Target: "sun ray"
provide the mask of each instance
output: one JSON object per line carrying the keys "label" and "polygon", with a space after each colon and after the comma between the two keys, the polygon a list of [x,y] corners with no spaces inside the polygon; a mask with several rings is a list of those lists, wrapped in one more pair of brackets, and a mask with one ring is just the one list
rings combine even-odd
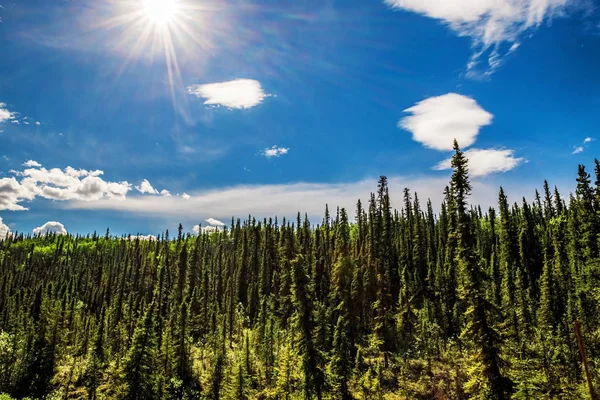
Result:
{"label": "sun ray", "polygon": [[[178,93],[184,93],[180,58],[186,59],[186,68],[190,67],[189,59],[203,60],[213,55],[216,48],[213,43],[213,37],[227,26],[224,22],[228,15],[221,0],[97,0],[86,26],[98,33],[99,37],[107,40],[108,49],[122,54],[123,60],[116,69],[116,80],[138,60],[144,59],[151,62],[151,65],[164,65],[168,91],[175,109]],[[193,66],[195,70],[202,67]],[[179,95],[180,100],[184,97]]]}
{"label": "sun ray", "polygon": [[142,50],[146,45],[146,44],[149,39],[151,32],[152,34],[152,29],[150,25],[146,25],[142,27],[142,31],[137,40],[130,54],[126,58],[124,62],[121,65],[118,72],[118,77],[126,70],[128,66],[134,59],[138,58]]}

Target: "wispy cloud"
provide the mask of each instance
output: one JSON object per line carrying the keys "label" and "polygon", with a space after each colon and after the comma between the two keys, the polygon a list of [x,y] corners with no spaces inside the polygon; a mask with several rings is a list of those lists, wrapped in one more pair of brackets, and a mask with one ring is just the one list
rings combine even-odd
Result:
{"label": "wispy cloud", "polygon": [[[173,220],[193,222],[210,218],[225,220],[232,217],[245,217],[250,214],[258,218],[276,216],[295,217],[297,212],[305,212],[311,217],[321,217],[326,204],[343,207],[354,211],[358,199],[363,200],[363,204],[368,201],[370,193],[377,189],[377,178],[357,181],[327,184],[317,183],[296,183],[273,185],[243,185],[212,190],[191,192],[193,196],[187,200],[177,197],[144,196],[130,197],[121,201],[111,201],[106,199],[92,202],[77,201],[64,203],[65,208],[96,210],[108,210],[159,218],[172,218]],[[407,187],[417,192],[422,199],[430,198],[437,208],[443,200],[443,189],[448,183],[448,177],[428,176],[388,178],[392,206],[398,208],[402,207],[403,188]],[[473,204],[480,204],[484,207],[496,205],[499,183],[491,176],[483,180],[473,179],[473,193],[471,200]],[[516,182],[510,180],[501,184],[509,194],[514,194],[516,199],[533,194],[531,190],[532,182]]]}
{"label": "wispy cloud", "polygon": [[282,155],[288,154],[289,150],[289,148],[281,147],[279,147],[276,145],[273,146],[265,149],[261,152],[261,155],[268,158],[275,157],[279,157]]}
{"label": "wispy cloud", "polygon": [[233,109],[241,109],[250,108],[258,105],[269,95],[265,93],[259,81],[251,79],[235,79],[237,80],[215,83],[194,85],[188,86],[188,93],[204,99],[204,105],[218,105]]}
{"label": "wispy cloud", "polygon": [[[507,172],[515,168],[526,160],[514,156],[514,150],[506,149],[469,149],[463,153],[468,160],[468,167],[470,176],[475,177],[480,177],[495,173]],[[439,170],[446,170],[451,169],[451,157],[435,165],[432,169]]]}
{"label": "wispy cloud", "polygon": [[[473,54],[467,66],[469,72],[476,76],[481,74],[490,75],[501,65],[504,57],[516,50],[514,46],[527,31],[539,27],[543,22],[563,13],[567,5],[575,2],[575,0],[383,0],[392,8],[417,13],[443,22],[459,36],[467,36],[472,39],[473,49]],[[487,57],[488,61],[482,72],[477,70],[483,57]],[[511,46],[503,52],[503,46],[506,42]]]}
{"label": "wispy cloud", "polygon": [[582,145],[579,145],[573,146],[573,150],[574,149],[571,154],[573,155],[578,154],[583,152],[589,143],[591,143],[594,139],[590,137],[587,137],[583,140]]}
{"label": "wispy cloud", "polygon": [[49,221],[41,226],[33,229],[34,235],[44,235],[53,234],[66,235],[67,231],[62,223],[55,221]]}
{"label": "wispy cloud", "polygon": [[398,126],[412,133],[413,140],[435,150],[452,150],[454,138],[463,148],[474,144],[481,127],[492,124],[493,115],[485,110],[473,99],[466,96],[454,93],[449,93],[444,95],[428,98],[403,111],[412,115],[403,118],[398,122]]}

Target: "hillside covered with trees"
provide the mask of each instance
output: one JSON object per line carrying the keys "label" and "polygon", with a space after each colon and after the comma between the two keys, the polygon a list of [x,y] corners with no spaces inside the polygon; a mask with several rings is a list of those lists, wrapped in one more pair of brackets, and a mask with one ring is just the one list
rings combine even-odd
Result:
{"label": "hillside covered with trees", "polygon": [[596,161],[594,182],[583,165],[579,167],[574,194],[565,197],[545,183],[533,202],[508,198],[500,188],[497,208],[483,209],[469,204],[470,184],[466,159],[456,143],[452,174],[439,214],[406,188],[401,210],[392,210],[385,176],[366,205],[359,201],[355,210],[329,210],[318,224],[298,215],[297,220],[235,220],[223,231],[184,236],[181,227],[175,238],[166,233],[156,241],[98,235],[10,236],[0,242],[0,394],[0,398],[136,399],[320,399],[590,399],[590,393],[573,324],[580,323],[592,384],[600,385],[600,163]]}

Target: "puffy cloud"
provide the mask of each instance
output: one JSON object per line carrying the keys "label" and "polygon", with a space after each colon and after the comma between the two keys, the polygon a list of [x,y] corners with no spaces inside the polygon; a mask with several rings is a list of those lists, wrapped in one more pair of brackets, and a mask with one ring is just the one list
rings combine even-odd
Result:
{"label": "puffy cloud", "polygon": [[35,125],[40,126],[41,124],[38,120],[37,122],[36,120]]}
{"label": "puffy cloud", "polygon": [[107,182],[96,176],[89,176],[81,180],[80,186],[75,189],[76,196],[74,198],[78,198],[84,200],[96,200],[105,197],[121,199],[125,198],[126,193],[130,190],[131,185],[126,182]]}
{"label": "puffy cloud", "polygon": [[60,201],[73,200],[90,201],[104,198],[113,199],[124,199],[126,195],[131,189],[131,185],[126,182],[108,182],[99,177],[104,173],[98,170],[90,171],[68,167],[63,170],[58,168],[46,169],[31,159],[24,164],[36,168],[27,168],[22,171],[10,171],[22,179],[18,180],[14,177],[0,179],[0,210],[28,210],[21,203],[26,200],[33,200],[37,197]]}
{"label": "puffy cloud", "polygon": [[[506,149],[471,149],[464,152],[465,157],[468,159],[468,166],[470,177],[478,177],[488,175],[493,173],[506,172],[515,168],[523,162],[524,158],[518,158],[514,156],[514,150]],[[451,157],[441,162],[433,168],[437,170],[444,170],[451,169]]]}
{"label": "puffy cloud", "polygon": [[[551,19],[562,12],[569,3],[575,3],[575,0],[384,0],[391,8],[417,13],[441,21],[450,27],[457,35],[471,37],[474,47],[474,53],[468,64],[468,69],[474,69],[480,61],[481,57],[488,53],[487,75],[491,74],[499,66],[504,55],[512,53],[516,50],[515,44],[519,43],[519,39],[526,31],[538,27],[543,21]],[[503,55],[500,48],[503,43],[513,43],[507,52]]]}
{"label": "puffy cloud", "polygon": [[586,137],[583,142],[585,144],[586,144],[592,141],[593,139],[590,137]]}
{"label": "puffy cloud", "polygon": [[262,155],[268,158],[273,157],[279,157],[279,156],[287,154],[289,152],[289,148],[279,147],[275,145],[273,147],[267,148],[263,150]]}
{"label": "puffy cloud", "polygon": [[29,209],[19,204],[20,203],[25,200],[33,200],[35,196],[35,187],[28,181],[23,184],[19,182],[13,177],[9,178],[0,178],[0,210],[21,211]]}
{"label": "puffy cloud", "polygon": [[210,233],[217,232],[223,230],[223,227],[217,226],[204,226],[196,225],[193,227],[193,231],[197,236],[200,232],[205,233]]}
{"label": "puffy cloud", "polygon": [[67,231],[62,223],[54,221],[48,221],[43,225],[34,229],[33,231],[34,235],[46,235],[51,234],[66,235]]}
{"label": "puffy cloud", "polygon": [[5,239],[11,232],[11,231],[10,227],[4,224],[3,221],[2,217],[0,217],[0,241]]}
{"label": "puffy cloud", "polygon": [[468,147],[474,143],[481,127],[492,124],[493,115],[482,108],[474,99],[455,93],[449,93],[435,97],[431,97],[421,101],[404,111],[412,115],[403,118],[398,122],[398,126],[412,133],[413,140],[421,143],[427,147],[438,150],[453,150],[453,140],[456,139],[462,148]]}
{"label": "puffy cloud", "polygon": [[197,85],[192,85],[188,87],[188,93],[204,99],[204,105],[219,105],[233,109],[237,109],[250,108],[259,105],[268,95],[266,94],[258,81],[250,79],[235,79],[235,80],[223,82]]}
{"label": "puffy cloud", "polygon": [[41,167],[42,165],[36,161],[32,160],[25,161],[22,165],[26,167]]}
{"label": "puffy cloud", "polygon": [[15,120],[15,113],[8,110],[5,103],[0,102],[0,123],[10,120]]}
{"label": "puffy cloud", "polygon": [[138,239],[142,241],[156,241],[157,239],[158,238],[154,235],[150,235],[131,235],[129,236],[129,240],[134,241]]}
{"label": "puffy cloud", "polygon": [[183,199],[187,200],[191,198],[191,196],[184,192],[181,196]]}
{"label": "puffy cloud", "polygon": [[160,191],[160,195],[168,197],[172,196],[171,195],[171,194],[168,190],[164,189]]}
{"label": "puffy cloud", "polygon": [[89,171],[82,169],[77,170],[69,166],[68,165],[65,169],[65,173],[69,176],[77,178],[81,177],[90,176],[98,176],[103,175],[103,171],[98,170],[90,171]]}
{"label": "puffy cloud", "polygon": [[224,224],[223,222],[218,220],[211,217],[211,218],[206,219],[205,221],[209,223],[209,224],[213,226],[217,226],[221,227],[225,226],[225,222]]}
{"label": "puffy cloud", "polygon": [[147,179],[144,179],[139,186],[135,186],[135,189],[139,191],[140,193],[145,194],[145,193],[152,194],[157,194],[159,193],[150,183]]}

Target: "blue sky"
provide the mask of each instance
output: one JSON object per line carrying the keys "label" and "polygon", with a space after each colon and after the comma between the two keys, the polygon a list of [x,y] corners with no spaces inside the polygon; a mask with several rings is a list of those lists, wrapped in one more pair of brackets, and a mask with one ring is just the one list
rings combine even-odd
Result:
{"label": "blue sky", "polygon": [[592,0],[435,0],[305,1],[128,0],[0,1],[0,231],[66,231],[74,233],[103,232],[108,226],[115,234],[155,234],[181,223],[188,232],[197,224],[217,226],[235,216],[294,216],[298,210],[320,220],[325,204],[349,207],[352,216],[357,198],[367,199],[379,175],[388,175],[392,195],[399,205],[402,188],[408,187],[439,205],[450,172],[446,168],[454,136],[467,152],[474,181],[473,202],[494,206],[500,184],[516,202],[547,180],[567,193],[573,189],[577,164],[584,163],[591,170],[600,135],[600,12]]}

